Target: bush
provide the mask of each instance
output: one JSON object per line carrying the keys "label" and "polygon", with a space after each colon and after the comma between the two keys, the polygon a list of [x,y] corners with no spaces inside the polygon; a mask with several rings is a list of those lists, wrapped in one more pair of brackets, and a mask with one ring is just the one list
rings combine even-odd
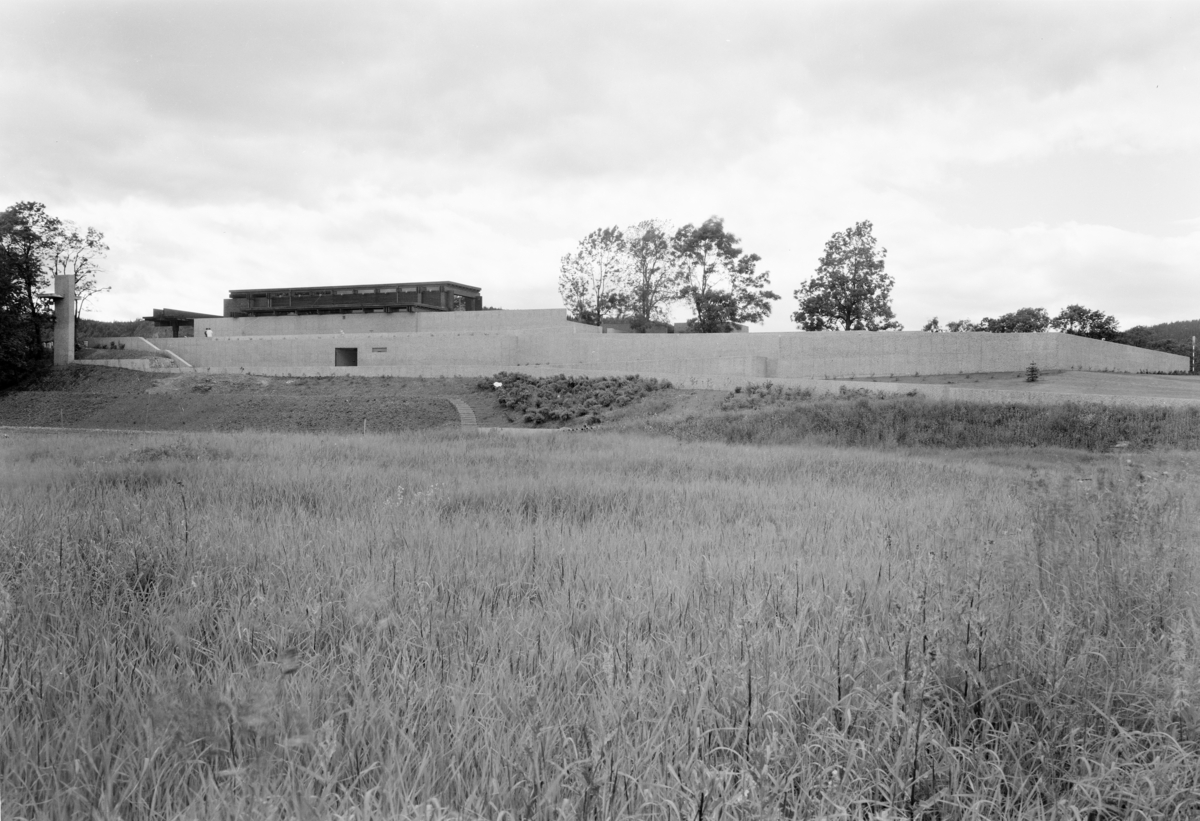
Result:
{"label": "bush", "polygon": [[767,382],[762,384],[751,383],[744,387],[737,387],[724,398],[720,406],[722,410],[738,410],[758,408],[788,402],[808,400],[814,396],[810,388],[787,388]]}
{"label": "bush", "polygon": [[596,424],[601,422],[601,410],[626,406],[656,390],[671,388],[667,380],[645,379],[635,375],[620,377],[588,377],[560,375],[545,377],[535,377],[515,372],[501,372],[492,377],[479,380],[477,388],[495,393],[497,401],[503,408],[518,412],[527,424],[543,424],[547,421],[565,422],[578,418],[585,424]]}

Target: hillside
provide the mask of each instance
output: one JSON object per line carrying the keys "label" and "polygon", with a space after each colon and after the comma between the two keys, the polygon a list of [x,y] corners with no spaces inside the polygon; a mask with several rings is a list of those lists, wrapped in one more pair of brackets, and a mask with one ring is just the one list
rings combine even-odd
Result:
{"label": "hillside", "polygon": [[254,430],[309,432],[356,432],[365,429],[372,432],[400,432],[459,425],[459,415],[447,398],[475,392],[473,380],[327,379],[291,379],[247,376],[161,375],[121,369],[77,365],[54,371],[20,389],[0,392],[0,425],[114,429],[223,431]]}
{"label": "hillside", "polygon": [[1142,326],[1153,335],[1159,338],[1190,342],[1191,336],[1200,336],[1200,319],[1162,323],[1151,326]]}
{"label": "hillside", "polygon": [[1152,326],[1135,326],[1119,334],[1116,341],[1134,346],[1186,356],[1190,356],[1193,348],[1192,341],[1193,337],[1200,337],[1200,319],[1156,324]]}

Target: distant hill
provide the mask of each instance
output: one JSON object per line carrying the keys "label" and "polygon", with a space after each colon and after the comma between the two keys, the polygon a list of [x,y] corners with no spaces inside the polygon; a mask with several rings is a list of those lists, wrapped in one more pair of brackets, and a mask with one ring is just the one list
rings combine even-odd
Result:
{"label": "distant hill", "polygon": [[1142,326],[1156,338],[1180,341],[1185,341],[1190,345],[1191,336],[1200,337],[1200,319],[1162,323],[1151,326]]}
{"label": "distant hill", "polygon": [[1134,346],[1186,356],[1190,356],[1192,352],[1192,336],[1200,337],[1200,319],[1162,323],[1150,326],[1135,326],[1120,333],[1114,341]]}

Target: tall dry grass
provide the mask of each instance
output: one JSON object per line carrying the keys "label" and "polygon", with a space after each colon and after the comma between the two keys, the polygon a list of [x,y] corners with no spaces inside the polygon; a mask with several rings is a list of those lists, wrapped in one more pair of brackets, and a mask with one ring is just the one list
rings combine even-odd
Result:
{"label": "tall dry grass", "polygon": [[767,383],[732,392],[722,401],[721,412],[640,420],[628,425],[690,441],[720,441],[733,444],[808,444],[861,447],[930,447],[935,448],[1058,447],[1102,452],[1122,442],[1137,449],[1168,448],[1200,450],[1200,407],[1148,407],[1112,405],[1084,401],[1042,405],[931,399],[915,394],[907,396],[873,394],[868,390],[844,391],[839,395],[815,395],[807,388],[785,388]]}
{"label": "tall dry grass", "polygon": [[132,437],[15,436],[0,443],[0,577],[10,602],[0,649],[0,787],[5,818],[750,818],[1186,818],[1200,814],[1199,719],[1194,706],[1200,675],[1194,601],[1198,462],[1186,453],[1127,459],[999,452],[950,457],[793,447],[765,449],[597,434],[514,439],[443,434],[421,438],[161,434]]}

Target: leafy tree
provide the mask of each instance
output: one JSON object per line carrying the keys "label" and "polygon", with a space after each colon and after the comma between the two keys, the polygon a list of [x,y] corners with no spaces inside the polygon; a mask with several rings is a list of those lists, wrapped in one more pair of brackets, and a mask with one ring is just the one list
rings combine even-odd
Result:
{"label": "leafy tree", "polygon": [[628,228],[624,233],[629,260],[626,287],[627,302],[634,316],[633,327],[634,331],[644,331],[650,321],[666,320],[668,305],[678,299],[681,274],[677,258],[665,224],[658,220],[646,220]]}
{"label": "leafy tree", "polygon": [[[14,261],[4,245],[0,243],[0,387],[9,384],[27,370],[31,355],[38,354],[38,348],[33,344],[32,327],[28,313],[24,308],[25,302],[21,287],[21,280],[14,269]],[[4,223],[0,222],[0,232],[5,228]],[[0,215],[0,221],[8,215]]]}
{"label": "leafy tree", "polygon": [[31,336],[28,341],[35,352],[41,348],[43,326],[49,317],[38,295],[50,288],[54,241],[61,228],[61,222],[47,213],[43,204],[31,202],[20,202],[0,213],[0,254],[3,254],[5,275],[12,283],[11,290],[15,295],[14,309],[24,320]]}
{"label": "leafy tree", "polygon": [[1025,307],[995,319],[988,317],[983,318],[977,326],[977,330],[985,332],[998,333],[1023,333],[1044,332],[1050,327],[1050,318],[1045,309]]}
{"label": "leafy tree", "polygon": [[1079,305],[1069,305],[1050,321],[1050,327],[1060,332],[1104,340],[1112,340],[1118,336],[1118,322],[1114,317],[1097,310],[1091,310]]}
{"label": "leafy tree", "polygon": [[885,272],[886,249],[880,247],[872,234],[871,221],[862,221],[844,231],[834,233],[828,241],[816,272],[817,276],[805,282],[794,294],[800,307],[791,317],[804,331],[838,330],[902,330],[902,326],[895,318],[890,302],[890,294],[895,281]]}
{"label": "leafy tree", "polygon": [[735,322],[760,322],[771,314],[771,301],[781,298],[769,289],[769,272],[756,270],[761,258],[758,254],[746,254],[739,246],[740,239],[725,229],[722,217],[712,216],[698,227],[689,224],[678,230],[672,240],[672,249],[677,256],[681,281],[680,297],[691,302],[697,316],[688,324],[699,332],[719,332],[732,329]]}
{"label": "leafy tree", "polygon": [[922,327],[922,331],[929,332],[970,332],[976,330],[975,324],[968,319],[949,322],[944,325],[940,325],[938,317],[934,317]]}
{"label": "leafy tree", "polygon": [[0,213],[0,382],[10,382],[39,363],[44,357],[45,330],[53,321],[52,312],[39,295],[52,290],[54,275],[75,275],[76,315],[88,297],[109,289],[98,286],[99,260],[108,250],[102,233],[91,227],[82,232],[75,225],[50,215],[43,204],[34,202],[19,202]]}
{"label": "leafy tree", "polygon": [[697,316],[688,320],[690,330],[697,333],[727,333],[736,330],[736,323],[739,310],[739,305],[733,294],[727,291],[714,290],[692,300],[697,312]]}
{"label": "leafy tree", "polygon": [[80,318],[85,304],[89,298],[97,294],[112,291],[110,286],[100,287],[97,277],[100,272],[99,259],[107,255],[109,248],[105,241],[103,233],[92,227],[81,232],[80,228],[70,221],[62,221],[56,235],[51,238],[51,243],[53,275],[75,275],[75,320]]}
{"label": "leafy tree", "polygon": [[581,240],[575,252],[561,257],[559,291],[565,305],[575,320],[592,325],[601,325],[604,320],[619,318],[625,314],[629,301],[626,287],[628,282],[630,266],[628,244],[620,229],[615,227],[596,229]]}

